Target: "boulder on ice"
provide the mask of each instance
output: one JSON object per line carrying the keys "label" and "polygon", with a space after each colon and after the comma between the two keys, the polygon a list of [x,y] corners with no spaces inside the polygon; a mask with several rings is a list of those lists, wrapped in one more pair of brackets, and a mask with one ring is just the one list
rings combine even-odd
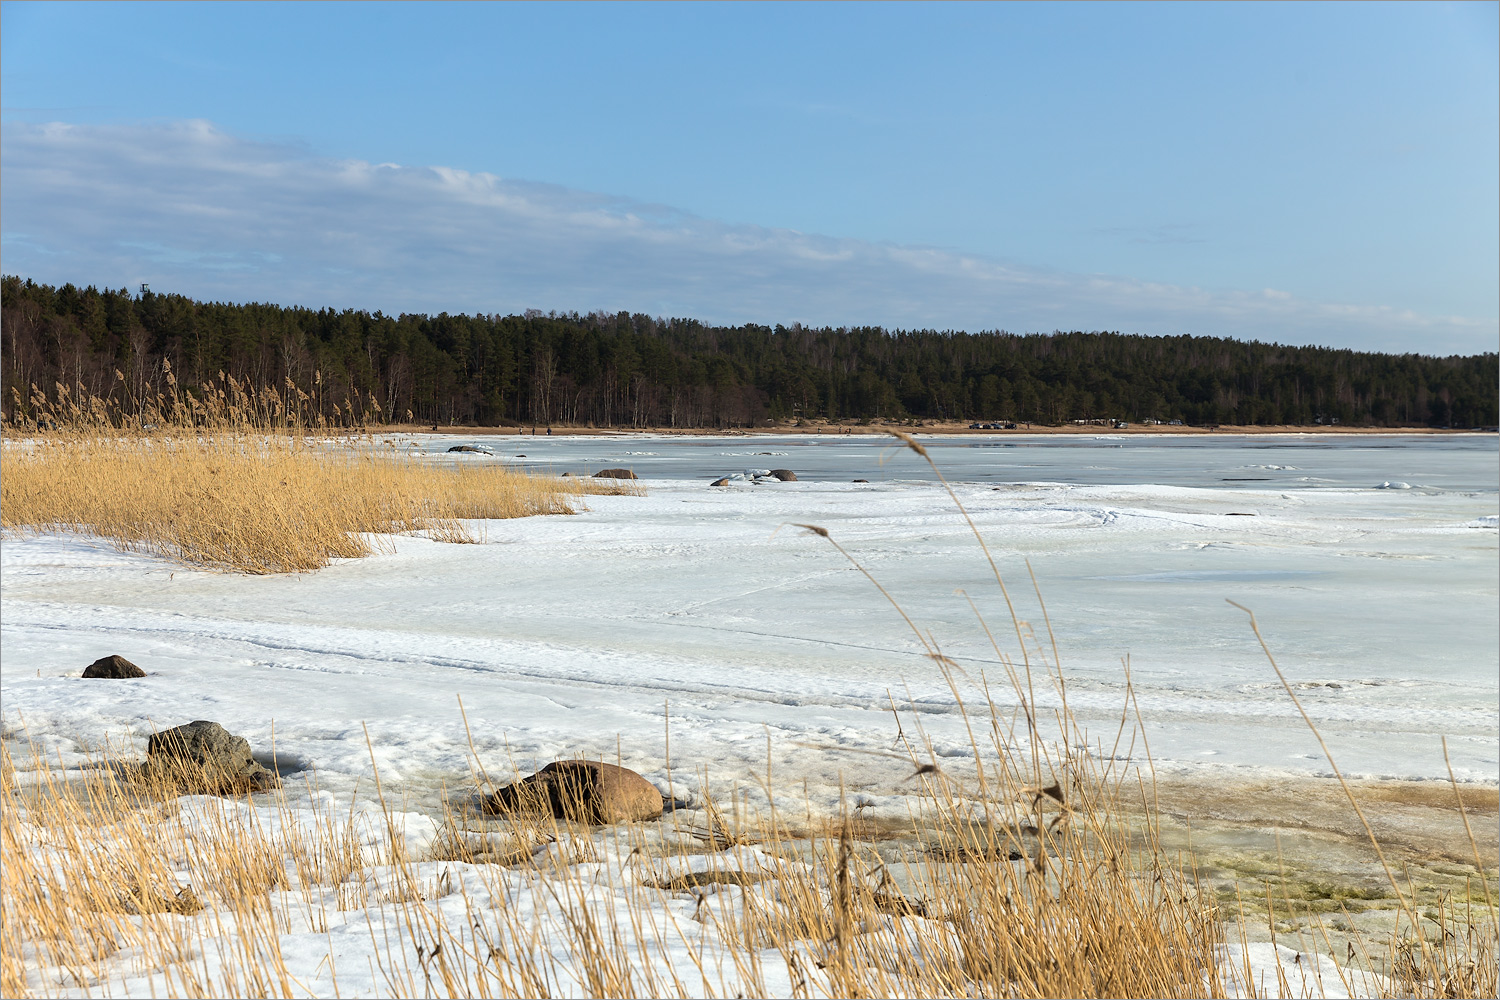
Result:
{"label": "boulder on ice", "polygon": [[154,734],[148,740],[146,761],[142,768],[143,776],[162,779],[191,792],[213,794],[239,794],[270,789],[280,784],[277,776],[253,759],[247,739],[230,733],[216,722],[199,720]]}
{"label": "boulder on ice", "polygon": [[84,669],[82,676],[86,678],[115,679],[124,679],[145,677],[147,673],[130,661],[116,654],[98,659]]}
{"label": "boulder on ice", "polygon": [[585,760],[564,760],[550,763],[533,775],[497,791],[483,800],[482,809],[489,814],[540,814],[593,825],[656,819],[664,810],[664,800],[657,788],[636,772],[620,766]]}

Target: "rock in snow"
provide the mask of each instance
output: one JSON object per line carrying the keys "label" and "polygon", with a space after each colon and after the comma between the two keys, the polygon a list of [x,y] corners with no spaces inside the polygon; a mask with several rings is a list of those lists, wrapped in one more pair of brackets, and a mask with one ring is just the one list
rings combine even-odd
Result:
{"label": "rock in snow", "polygon": [[565,760],[550,763],[534,775],[499,790],[484,800],[483,808],[486,813],[514,813],[549,814],[557,818],[592,824],[602,824],[656,819],[664,810],[664,800],[657,788],[635,771],[615,765],[585,760]]}
{"label": "rock in snow", "polygon": [[83,678],[122,679],[146,677],[146,673],[130,661],[118,655],[110,655],[96,660],[83,671]]}
{"label": "rock in snow", "polygon": [[247,739],[230,733],[217,723],[199,720],[154,734],[148,740],[146,762],[142,770],[147,776],[164,778],[175,783],[212,794],[232,794],[270,789],[280,783],[275,775],[253,759]]}

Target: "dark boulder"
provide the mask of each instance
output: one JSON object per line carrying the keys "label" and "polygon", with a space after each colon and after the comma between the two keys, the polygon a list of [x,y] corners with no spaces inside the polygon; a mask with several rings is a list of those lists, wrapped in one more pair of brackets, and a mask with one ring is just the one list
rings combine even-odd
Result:
{"label": "dark boulder", "polygon": [[607,478],[627,480],[635,480],[639,478],[632,470],[621,468],[612,468],[598,471],[594,474],[593,478]]}
{"label": "dark boulder", "polygon": [[593,825],[656,819],[663,813],[664,799],[656,787],[634,771],[615,765],[585,760],[554,761],[533,775],[497,791],[483,800],[482,807],[486,813],[543,815]]}
{"label": "dark boulder", "polygon": [[213,794],[239,794],[270,789],[280,784],[277,776],[253,759],[248,740],[230,733],[217,723],[199,720],[154,734],[148,740],[146,761],[142,768],[143,776],[163,780],[189,792]]}
{"label": "dark boulder", "polygon": [[111,655],[96,660],[83,671],[83,678],[124,679],[145,677],[146,673],[135,664],[118,655]]}
{"label": "dark boulder", "polygon": [[790,470],[782,469],[774,469],[769,471],[769,476],[777,479],[783,482],[796,482],[797,478],[796,474]]}

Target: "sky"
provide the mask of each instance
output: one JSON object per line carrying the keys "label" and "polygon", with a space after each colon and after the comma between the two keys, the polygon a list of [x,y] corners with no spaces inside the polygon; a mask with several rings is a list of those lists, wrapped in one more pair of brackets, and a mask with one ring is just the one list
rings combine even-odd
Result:
{"label": "sky", "polygon": [[177,291],[198,298],[429,313],[622,310],[711,321],[982,330],[1106,329],[1153,335],[1195,334],[1433,354],[1496,351],[1500,332],[1500,3],[1346,4],[94,4],[0,3],[0,267],[40,281]]}

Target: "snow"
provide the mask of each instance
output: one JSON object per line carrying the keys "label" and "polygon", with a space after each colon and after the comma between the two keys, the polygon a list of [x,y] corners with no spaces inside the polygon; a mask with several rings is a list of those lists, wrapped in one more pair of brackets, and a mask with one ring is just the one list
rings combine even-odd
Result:
{"label": "snow", "polygon": [[[391,781],[467,777],[469,751],[457,705],[462,696],[480,756],[492,771],[523,770],[569,752],[614,755],[664,781],[665,726],[681,759],[729,781],[763,765],[766,738],[879,750],[895,736],[889,704],[920,704],[938,750],[969,745],[951,693],[900,616],[830,544],[791,525],[818,523],[863,564],[969,674],[1004,675],[960,588],[974,599],[1007,655],[1017,655],[1015,636],[983,554],[942,488],[915,478],[856,485],[811,474],[796,483],[741,483],[714,491],[702,481],[646,478],[648,497],[593,497],[580,515],[491,522],[478,527],[485,544],[455,546],[404,536],[382,553],[302,576],[247,577],[188,569],[77,537],[8,538],[3,545],[5,721],[69,753],[110,739],[140,742],[155,729],[207,716],[329,779],[369,774],[362,722]],[[1461,780],[1495,780],[1496,547],[1494,492],[1130,485],[959,482],[955,488],[993,551],[1021,615],[1042,636],[1046,628],[1025,564],[1035,571],[1070,683],[1070,704],[1095,731],[1113,733],[1125,688],[1120,663],[1127,654],[1159,768],[1324,772],[1315,747],[1230,599],[1250,607],[1292,681],[1319,683],[1306,700],[1349,774],[1443,778],[1440,735],[1446,735]],[[76,680],[82,665],[114,651],[138,663],[154,677],[103,688]],[[869,771],[872,763],[829,757],[796,763],[788,779],[836,787],[839,769]],[[879,471],[922,471],[916,456],[896,452]],[[571,444],[619,460],[591,439]],[[554,441],[526,440],[517,446],[535,453]]]}
{"label": "snow", "polygon": [[1357,969],[1343,968],[1327,956],[1313,952],[1305,952],[1279,944],[1257,942],[1238,947],[1225,947],[1222,968],[1234,969],[1234,974],[1225,977],[1227,997],[1314,997],[1336,1000],[1347,998],[1392,996],[1392,986],[1384,977]]}
{"label": "snow", "polygon": [[[193,570],[75,536],[7,537],[1,547],[4,737],[29,740],[55,764],[76,765],[105,745],[139,754],[151,732],[202,717],[220,722],[285,772],[316,772],[317,790],[288,781],[291,810],[367,800],[376,769],[413,845],[430,843],[440,805],[477,788],[476,765],[496,785],[559,757],[590,754],[635,768],[684,805],[734,789],[748,806],[765,799],[754,778],[773,766],[778,788],[806,790],[810,808],[835,812],[841,796],[859,794],[867,816],[905,817],[911,804],[910,763],[889,752],[897,732],[892,706],[919,720],[939,757],[970,757],[965,711],[896,610],[828,542],[793,525],[824,526],[973,680],[987,676],[1003,712],[1017,702],[965,595],[972,597],[1006,656],[1020,656],[1004,600],[970,531],[917,455],[869,439],[486,439],[495,454],[445,452],[462,438],[412,436],[400,448],[446,462],[504,462],[580,474],[611,465],[634,465],[648,495],[590,498],[580,514],[483,523],[475,546],[400,536],[378,554],[305,575],[256,577]],[[1160,442],[1005,438],[931,449],[987,543],[1044,656],[1050,620],[1086,743],[1106,756],[1126,697],[1121,660],[1128,655],[1157,770],[1203,776],[1327,775],[1328,767],[1230,598],[1249,607],[1346,774],[1443,780],[1443,735],[1459,780],[1494,784],[1497,770],[1497,465],[1493,439]],[[345,927],[290,935],[281,945],[311,993],[327,992],[330,946],[344,995],[373,995],[386,987],[367,967],[374,941],[408,933],[388,908],[347,911]],[[424,876],[449,882],[439,910],[460,923],[500,891],[541,920],[552,904],[524,874],[486,875],[458,862],[429,863]],[[105,683],[79,680],[83,665],[113,652],[144,667],[147,678]],[[801,481],[732,478],[728,489],[706,483],[769,453]],[[619,862],[597,890],[599,905],[619,907],[633,885]],[[1314,964],[1312,995],[1345,996],[1340,978]],[[654,913],[680,926],[697,903],[666,899]],[[1253,952],[1255,969],[1275,969],[1277,952]],[[119,993],[145,994],[162,983],[119,983]],[[723,900],[753,889],[718,886]]]}

